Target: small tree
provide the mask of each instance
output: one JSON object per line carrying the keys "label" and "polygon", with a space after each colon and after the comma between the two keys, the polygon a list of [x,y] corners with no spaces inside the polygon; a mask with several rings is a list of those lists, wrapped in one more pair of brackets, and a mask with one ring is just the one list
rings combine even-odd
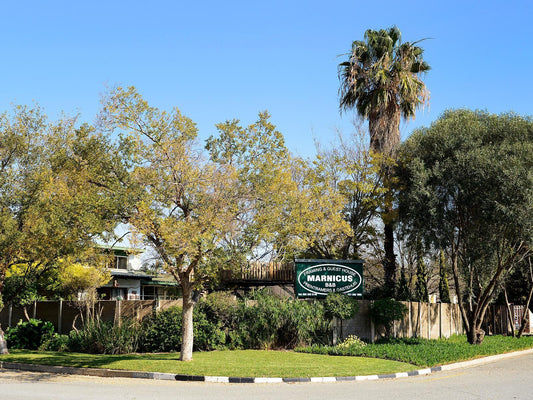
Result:
{"label": "small tree", "polygon": [[332,292],[327,294],[327,296],[324,302],[325,313],[326,317],[331,319],[336,318],[340,320],[340,326],[341,330],[340,335],[342,339],[343,336],[342,321],[348,319],[352,318],[357,312],[359,307],[356,301],[352,298],[344,294]]}
{"label": "small tree", "polygon": [[411,299],[411,293],[407,280],[405,271],[405,267],[402,266],[400,273],[400,277],[397,290],[397,299],[400,301],[410,301]]}

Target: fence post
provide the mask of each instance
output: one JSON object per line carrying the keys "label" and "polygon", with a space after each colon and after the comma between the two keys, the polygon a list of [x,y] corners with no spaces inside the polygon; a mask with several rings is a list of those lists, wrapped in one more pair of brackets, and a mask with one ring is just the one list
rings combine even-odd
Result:
{"label": "fence post", "polygon": [[9,305],[8,322],[8,327],[11,327],[12,325],[12,318],[13,308],[12,304]]}
{"label": "fence post", "polygon": [[447,305],[449,308],[449,325],[450,329],[449,331],[450,337],[453,333],[453,324],[452,326],[453,318],[453,306],[451,303],[447,303]]}
{"label": "fence post", "polygon": [[439,304],[438,310],[439,316],[439,339],[443,338],[442,337],[442,304],[441,302],[437,303]]}
{"label": "fence post", "polygon": [[37,300],[34,300],[33,309],[33,314],[32,318],[35,319],[36,319],[36,314],[37,304]]}
{"label": "fence post", "polygon": [[409,305],[408,324],[409,322],[408,329],[408,336],[410,339],[413,335],[412,334],[412,303],[413,302],[409,301]]}
{"label": "fence post", "polygon": [[427,304],[428,314],[428,340],[431,339],[431,303],[428,302]]}
{"label": "fence post", "polygon": [[[372,318],[370,318],[370,323],[371,339],[371,343],[375,343],[375,328],[374,324],[372,320]],[[369,306],[370,307],[372,307],[373,303],[373,300],[371,300]]]}
{"label": "fence post", "polygon": [[117,302],[118,314],[118,319],[117,324],[119,328],[121,325],[121,306],[122,300],[118,300]]}
{"label": "fence post", "polygon": [[58,325],[58,334],[62,334],[62,327],[63,309],[63,301],[61,298],[59,301],[59,306]]}

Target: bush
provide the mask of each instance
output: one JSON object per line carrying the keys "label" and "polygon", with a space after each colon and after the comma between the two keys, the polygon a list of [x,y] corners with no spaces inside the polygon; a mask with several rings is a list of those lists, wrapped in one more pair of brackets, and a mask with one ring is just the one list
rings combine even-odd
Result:
{"label": "bush", "polygon": [[29,321],[24,321],[20,320],[16,326],[11,328],[8,328],[5,337],[8,347],[15,349],[22,349],[37,350],[43,342],[51,338],[54,332],[54,328],[51,322],[34,319],[30,319]]}
{"label": "bush", "polygon": [[156,312],[143,320],[142,325],[142,330],[141,351],[148,352],[162,352],[179,351],[181,344],[182,309],[182,307],[173,307],[165,310]]}
{"label": "bush", "polygon": [[255,305],[247,307],[246,302],[241,302],[234,323],[230,342],[230,346],[237,348],[269,349],[274,348],[292,348],[299,345],[304,345],[316,342],[322,343],[327,341],[329,324],[325,316],[324,308],[321,302],[307,302],[273,296],[259,292],[254,294]]}
{"label": "bush", "polygon": [[329,293],[324,301],[324,307],[326,312],[326,316],[332,319],[333,317],[346,320],[353,317],[357,313],[358,309],[358,305],[356,301],[352,298],[344,294],[332,292]]}
{"label": "bush", "polygon": [[367,344],[355,335],[349,335],[349,336],[345,338],[343,342],[339,343],[336,347],[344,349],[355,350],[360,349],[366,346]]}
{"label": "bush", "polygon": [[47,351],[64,352],[69,351],[69,335],[61,335],[54,333],[51,337],[46,340],[42,342],[38,349],[40,351]]}
{"label": "bush", "polygon": [[120,326],[114,324],[109,322],[104,322],[98,319],[96,319],[86,324],[83,329],[71,331],[69,335],[68,346],[71,351],[87,353],[102,354],[121,354],[137,352],[139,348],[140,330],[140,324],[133,320],[123,320]]}

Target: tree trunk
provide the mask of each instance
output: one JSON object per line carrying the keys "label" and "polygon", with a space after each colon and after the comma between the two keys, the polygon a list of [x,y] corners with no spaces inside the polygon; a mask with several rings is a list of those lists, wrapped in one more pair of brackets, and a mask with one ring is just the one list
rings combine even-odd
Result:
{"label": "tree trunk", "polygon": [[193,323],[193,314],[195,302],[194,302],[192,297],[193,293],[191,285],[187,282],[182,282],[183,297],[182,320],[182,340],[180,358],[181,361],[192,361],[194,336]]}
{"label": "tree trunk", "polygon": [[394,232],[393,223],[386,222],[384,228],[384,249],[385,253],[384,266],[385,284],[385,288],[387,296],[393,297],[395,296],[396,276],[396,266],[394,248]]}
{"label": "tree trunk", "polygon": [[515,330],[513,317],[513,313],[511,309],[511,304],[509,303],[507,291],[505,285],[503,288],[504,297],[506,305],[508,318],[508,321],[511,327],[511,336],[515,338]]}
{"label": "tree trunk", "polygon": [[517,339],[521,337],[525,329],[527,322],[529,322],[529,308],[533,295],[533,267],[531,257],[528,258],[529,268],[529,281],[530,287],[526,303],[524,312],[522,317],[521,324],[520,328],[517,335]]}
{"label": "tree trunk", "polygon": [[383,264],[384,268],[385,288],[385,296],[395,297],[396,279],[396,266],[394,250],[394,227],[395,217],[393,207],[393,189],[391,180],[392,172],[392,165],[391,160],[396,159],[396,152],[400,143],[400,133],[399,129],[400,119],[400,112],[399,105],[395,102],[391,100],[385,110],[379,109],[373,112],[369,117],[370,147],[375,152],[384,156],[382,163],[383,185],[388,191],[386,203],[383,215],[384,229],[384,250],[385,256]]}
{"label": "tree trunk", "polygon": [[7,346],[7,343],[4,336],[4,333],[0,325],[0,354],[9,354]]}
{"label": "tree trunk", "polygon": [[483,341],[485,335],[485,331],[472,322],[471,326],[473,326],[471,330],[467,332],[467,339],[470,344],[475,345],[480,345]]}

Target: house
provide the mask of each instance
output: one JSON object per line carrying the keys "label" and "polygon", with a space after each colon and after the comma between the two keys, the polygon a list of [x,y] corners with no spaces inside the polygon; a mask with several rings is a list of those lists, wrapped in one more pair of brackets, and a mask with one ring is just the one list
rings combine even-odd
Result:
{"label": "house", "polygon": [[181,297],[179,286],[172,276],[165,274],[152,274],[143,269],[142,256],[145,250],[119,247],[108,247],[102,246],[105,252],[109,253],[113,256],[109,270],[112,278],[107,284],[97,289],[98,294],[102,296],[105,300],[165,300]]}

